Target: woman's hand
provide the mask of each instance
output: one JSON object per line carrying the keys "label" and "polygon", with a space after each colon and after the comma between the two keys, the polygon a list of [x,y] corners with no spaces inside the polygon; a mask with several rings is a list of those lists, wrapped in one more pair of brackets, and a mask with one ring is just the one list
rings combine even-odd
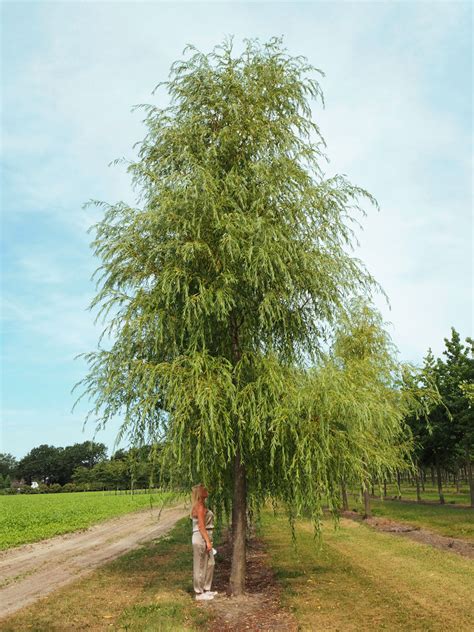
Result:
{"label": "woman's hand", "polygon": [[207,554],[208,553],[210,553],[213,547],[213,543],[210,541],[208,541],[206,545]]}

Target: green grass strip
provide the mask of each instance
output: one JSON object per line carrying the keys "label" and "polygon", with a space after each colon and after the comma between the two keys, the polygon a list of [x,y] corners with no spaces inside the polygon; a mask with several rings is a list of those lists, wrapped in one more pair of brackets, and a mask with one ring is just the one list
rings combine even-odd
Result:
{"label": "green grass strip", "polygon": [[[474,510],[440,505],[435,506],[386,500],[371,500],[371,507],[373,515],[418,526],[448,537],[458,538],[474,542]],[[356,501],[350,504],[350,508],[356,508],[362,512],[362,504]]]}
{"label": "green grass strip", "polygon": [[262,517],[262,534],[267,544],[272,564],[278,579],[283,585],[283,604],[294,613],[302,630],[388,630],[392,632],[409,630],[439,632],[455,629],[459,632],[472,630],[471,612],[473,607],[474,583],[474,566],[471,560],[407,540],[400,536],[376,532],[365,525],[344,519],[339,529],[334,531],[330,520],[325,521],[323,545],[319,550],[309,521],[301,521],[296,525],[297,551],[292,548],[290,531],[285,517],[267,512]]}

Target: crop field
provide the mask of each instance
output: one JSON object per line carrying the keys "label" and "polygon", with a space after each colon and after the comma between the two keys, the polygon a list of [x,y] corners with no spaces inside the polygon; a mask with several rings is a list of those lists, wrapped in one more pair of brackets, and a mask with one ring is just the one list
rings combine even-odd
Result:
{"label": "crop field", "polygon": [[0,496],[0,550],[85,528],[103,520],[149,507],[157,507],[168,505],[178,498],[176,493],[157,491],[149,494],[118,495],[108,492],[95,492],[23,495],[11,496]]}

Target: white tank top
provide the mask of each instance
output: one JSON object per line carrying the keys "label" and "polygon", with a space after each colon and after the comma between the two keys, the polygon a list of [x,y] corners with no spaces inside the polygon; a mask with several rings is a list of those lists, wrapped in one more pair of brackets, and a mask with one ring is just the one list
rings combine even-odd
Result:
{"label": "white tank top", "polygon": [[[212,511],[211,510],[207,509],[205,517],[205,527],[207,531],[213,530],[214,526],[214,515]],[[193,533],[199,531],[198,522],[198,521],[197,517],[192,517],[193,525]]]}

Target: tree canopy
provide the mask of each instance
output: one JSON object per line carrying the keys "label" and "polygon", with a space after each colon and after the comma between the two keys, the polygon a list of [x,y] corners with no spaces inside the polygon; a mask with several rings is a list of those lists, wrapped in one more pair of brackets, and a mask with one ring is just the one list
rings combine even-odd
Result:
{"label": "tree canopy", "polygon": [[184,59],[172,64],[169,80],[159,84],[171,97],[168,107],[144,106],[147,135],[139,145],[138,158],[127,166],[138,194],[137,207],[97,202],[103,209],[103,219],[93,226],[92,250],[101,261],[96,295],[91,305],[107,323],[104,334],[111,334],[112,346],[84,354],[90,369],[81,383],[94,404],[90,412],[101,425],[122,414],[122,429],[134,442],[164,440],[163,458],[182,467],[191,481],[202,481],[211,488],[213,503],[220,513],[232,510],[233,557],[230,590],[238,595],[244,588],[246,511],[270,497],[284,501],[292,516],[304,506],[318,523],[324,501],[337,511],[341,479],[365,481],[370,470],[381,472],[402,463],[408,440],[402,419],[414,400],[401,390],[399,368],[377,312],[370,305],[373,294],[381,288],[351,251],[355,243],[352,227],[365,212],[360,203],[378,204],[371,194],[339,175],[326,178],[321,168],[325,143],[318,126],[311,118],[310,99],[323,101],[322,89],[313,75],[324,74],[301,57],[290,56],[277,37],[266,43],[246,39],[243,53],[234,57],[231,39],[206,54],[187,46]]}

